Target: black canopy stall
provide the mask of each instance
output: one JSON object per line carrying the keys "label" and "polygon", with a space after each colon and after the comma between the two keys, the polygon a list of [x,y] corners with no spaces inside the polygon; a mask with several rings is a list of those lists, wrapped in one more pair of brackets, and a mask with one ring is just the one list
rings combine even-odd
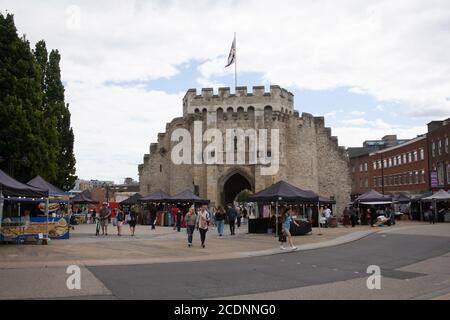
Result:
{"label": "black canopy stall", "polygon": [[[38,188],[20,182],[11,177],[1,170],[0,171],[0,240],[9,239],[15,239],[18,241],[27,233],[34,232],[28,236],[39,236],[45,245],[47,243],[48,235],[48,209],[49,205],[48,200],[49,194],[48,190]],[[44,229],[39,226],[35,226],[26,221],[22,221],[22,216],[20,222],[13,222],[11,218],[9,218],[5,222],[3,218],[4,204],[6,200],[9,203],[18,203],[19,207],[19,216],[20,214],[20,203],[27,202],[37,203],[41,202],[45,202],[45,220],[43,224]],[[26,217],[27,221],[30,217]]]}
{"label": "black canopy stall", "polygon": [[[275,232],[278,237],[279,232],[278,211],[280,202],[287,203],[304,203],[313,204],[319,206],[319,195],[310,190],[304,190],[294,186],[285,181],[282,180],[249,197],[249,201],[261,203],[269,203],[274,202],[276,211],[275,218]],[[259,223],[257,219],[253,221],[249,220],[249,232],[252,232],[253,227],[252,226],[253,223]],[[260,227],[255,226],[255,233],[260,231],[256,231]],[[310,223],[308,229],[311,230]],[[262,226],[261,229],[263,231]]]}

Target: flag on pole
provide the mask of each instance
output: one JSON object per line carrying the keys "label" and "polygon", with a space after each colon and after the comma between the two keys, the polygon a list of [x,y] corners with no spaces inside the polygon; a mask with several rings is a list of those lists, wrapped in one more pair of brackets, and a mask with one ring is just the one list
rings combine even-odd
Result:
{"label": "flag on pole", "polygon": [[229,66],[235,62],[236,56],[236,38],[235,36],[231,47],[231,49],[228,57],[227,66],[226,64],[225,68]]}

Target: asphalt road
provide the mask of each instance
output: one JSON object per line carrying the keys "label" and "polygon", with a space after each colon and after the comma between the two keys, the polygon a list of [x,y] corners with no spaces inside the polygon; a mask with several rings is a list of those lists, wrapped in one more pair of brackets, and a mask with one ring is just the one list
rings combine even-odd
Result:
{"label": "asphalt road", "polygon": [[422,276],[424,274],[400,271],[396,269],[427,259],[445,254],[450,251],[449,237],[395,234],[374,234],[358,241],[338,246],[308,251],[290,252],[270,256],[214,261],[121,266],[100,266],[87,268],[113,293],[113,298],[126,299],[203,299],[273,291],[342,281],[369,276],[366,272],[368,265],[379,265],[382,276],[398,279],[409,279]]}

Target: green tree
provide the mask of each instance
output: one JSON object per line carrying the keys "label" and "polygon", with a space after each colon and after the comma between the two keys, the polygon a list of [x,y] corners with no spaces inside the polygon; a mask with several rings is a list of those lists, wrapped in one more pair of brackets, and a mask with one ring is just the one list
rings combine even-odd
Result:
{"label": "green tree", "polygon": [[70,125],[70,118],[71,116],[68,104],[65,104],[64,89],[61,78],[60,62],[61,58],[58,50],[52,50],[46,67],[45,84],[45,96],[46,108],[49,112],[49,116],[55,117],[56,121],[56,127],[58,135],[57,160],[58,171],[54,184],[62,189],[67,190],[73,188],[76,179],[75,172],[75,157],[73,151],[74,136],[73,131]]}
{"label": "green tree", "polygon": [[[26,181],[38,174],[49,176],[56,175],[56,165],[49,162],[49,150],[43,134],[44,130],[44,115],[41,109],[42,103],[41,77],[42,73],[31,51],[29,42],[24,37],[20,38],[15,27],[13,15],[0,13],[0,124],[0,137],[0,154],[1,158],[0,167],[8,172],[13,167],[13,176],[22,181]],[[29,160],[25,162],[19,160],[24,158]]]}

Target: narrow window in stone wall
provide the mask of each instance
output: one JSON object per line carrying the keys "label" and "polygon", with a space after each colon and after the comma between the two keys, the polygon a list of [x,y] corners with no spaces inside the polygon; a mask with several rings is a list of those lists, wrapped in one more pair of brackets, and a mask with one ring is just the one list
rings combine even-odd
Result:
{"label": "narrow window in stone wall", "polygon": [[447,162],[447,167],[446,165],[447,173],[447,184],[450,184],[450,162]]}
{"label": "narrow window in stone wall", "polygon": [[160,165],[160,172],[162,172],[162,165]]}

